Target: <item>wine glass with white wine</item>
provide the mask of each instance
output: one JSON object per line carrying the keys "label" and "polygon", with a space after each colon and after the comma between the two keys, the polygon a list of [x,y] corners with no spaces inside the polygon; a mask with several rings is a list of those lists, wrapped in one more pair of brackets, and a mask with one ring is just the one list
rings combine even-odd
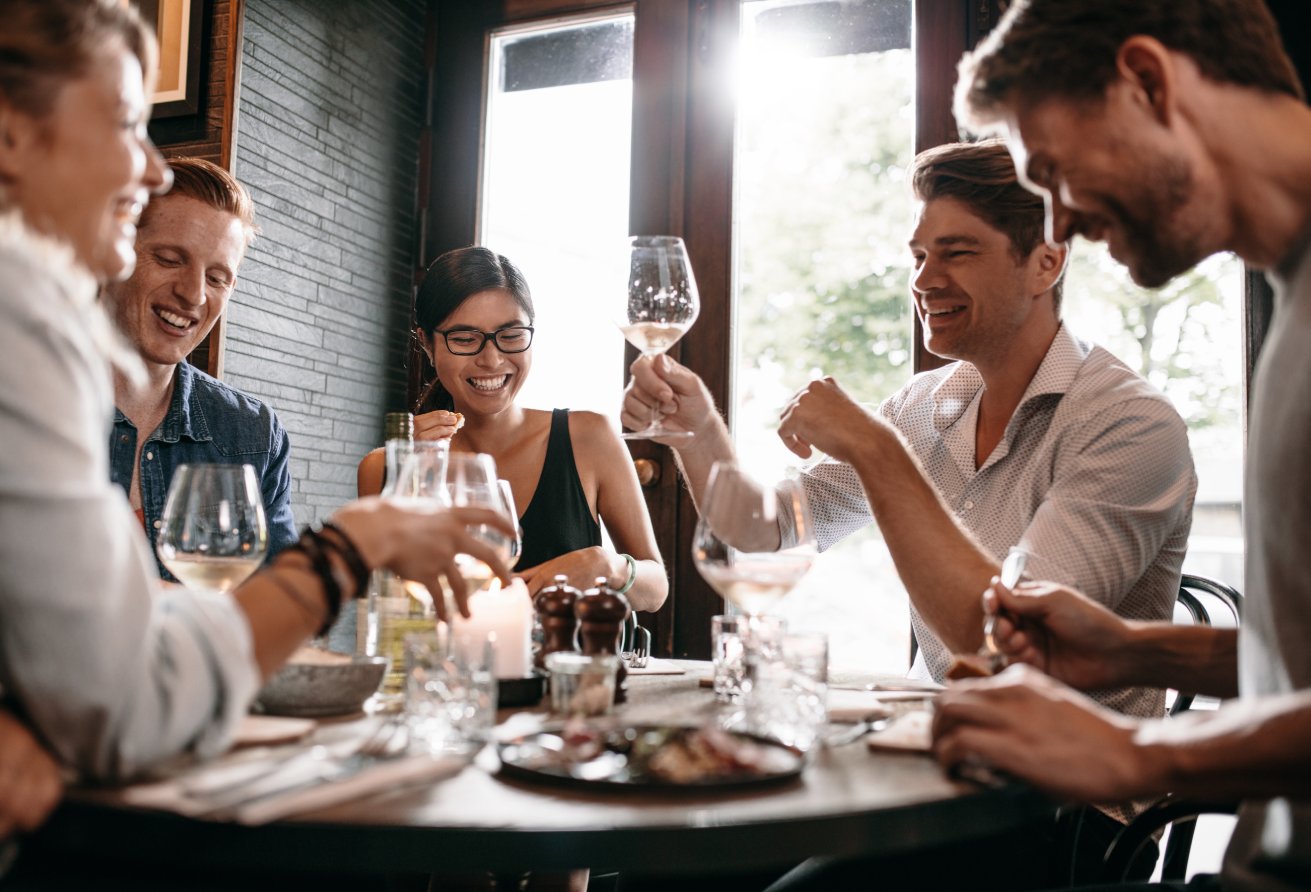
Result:
{"label": "wine glass with white wine", "polygon": [[252,465],[183,464],[176,469],[167,494],[155,547],[165,567],[187,587],[228,592],[233,590],[262,564],[268,548],[268,533],[261,492]]}
{"label": "wine glass with white wine", "polygon": [[[693,557],[698,571],[720,595],[748,616],[748,627],[781,601],[809,570],[815,558],[816,548],[806,494],[799,480],[788,479],[773,487],[762,485],[733,462],[715,462],[700,502],[700,515],[694,536]],[[752,635],[744,643],[750,651]]]}
{"label": "wine glass with white wine", "polygon": [[[670,236],[637,236],[629,239],[626,290],[619,303],[616,321],[626,339],[644,355],[654,356],[665,352],[681,338],[695,321],[699,313],[699,300],[697,287],[686,248],[681,238]],[[690,432],[668,430],[662,424],[658,412],[653,410],[653,416],[644,430],[622,433],[624,439],[675,439],[692,436]]]}

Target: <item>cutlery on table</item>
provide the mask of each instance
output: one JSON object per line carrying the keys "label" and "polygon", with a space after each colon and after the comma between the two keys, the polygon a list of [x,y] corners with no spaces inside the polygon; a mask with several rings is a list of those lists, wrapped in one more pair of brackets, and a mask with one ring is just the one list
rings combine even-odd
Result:
{"label": "cutlery on table", "polygon": [[[1006,665],[1006,658],[997,644],[995,634],[997,611],[985,611],[983,630],[984,640],[978,655],[988,661],[991,671],[995,673]],[[1025,571],[1029,555],[1027,551],[1017,547],[1012,547],[1001,565],[1000,583],[1011,591],[1019,583]]]}
{"label": "cutlery on table", "polygon": [[396,719],[381,723],[357,745],[342,754],[334,756],[324,747],[316,747],[303,754],[309,765],[299,764],[296,757],[280,759],[267,771],[225,787],[215,795],[208,796],[203,814],[218,814],[321,784],[344,780],[378,763],[392,759],[404,754],[409,735],[406,725]]}
{"label": "cutlery on table", "polygon": [[831,748],[844,746],[857,741],[870,733],[881,731],[889,725],[893,717],[889,715],[883,715],[876,717],[869,717],[858,722],[853,725],[845,725],[821,738],[824,745]]}

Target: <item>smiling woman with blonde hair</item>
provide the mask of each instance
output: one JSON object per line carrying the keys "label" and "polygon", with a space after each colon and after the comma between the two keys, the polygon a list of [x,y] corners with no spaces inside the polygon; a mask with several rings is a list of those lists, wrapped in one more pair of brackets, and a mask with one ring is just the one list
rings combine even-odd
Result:
{"label": "smiling woman with blonde hair", "polygon": [[133,11],[116,0],[5,0],[0,9],[0,324],[6,347],[0,354],[0,567],[0,685],[5,699],[60,761],[86,777],[122,778],[185,751],[208,757],[227,747],[257,688],[309,635],[326,626],[376,566],[436,586],[446,576],[464,606],[465,586],[453,563],[456,552],[475,554],[509,578],[501,560],[464,530],[468,523],[508,524],[488,511],[416,510],[365,499],[345,506],[229,595],[161,586],[147,541],[120,489],[110,484],[105,446],[112,407],[108,360],[130,364],[96,298],[98,285],[123,278],[134,269],[136,224],[147,201],[169,187],[167,168],[146,135],[148,73],[154,60],[154,40]]}

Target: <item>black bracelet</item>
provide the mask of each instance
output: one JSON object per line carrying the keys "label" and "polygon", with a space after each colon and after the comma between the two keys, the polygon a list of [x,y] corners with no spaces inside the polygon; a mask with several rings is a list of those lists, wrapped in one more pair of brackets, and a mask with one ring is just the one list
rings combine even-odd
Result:
{"label": "black bracelet", "polygon": [[321,637],[326,634],[335,621],[340,611],[342,602],[342,593],[328,557],[321,546],[324,540],[319,533],[308,526],[303,529],[300,539],[291,548],[302,552],[309,558],[312,567],[324,587],[324,594],[328,609],[327,614],[322,626],[316,634]]}
{"label": "black bracelet", "polygon": [[354,598],[363,597],[367,591],[371,571],[364,561],[355,543],[341,528],[329,521],[323,521],[320,525],[320,544],[327,546],[337,554],[347,566],[352,574],[355,587]]}

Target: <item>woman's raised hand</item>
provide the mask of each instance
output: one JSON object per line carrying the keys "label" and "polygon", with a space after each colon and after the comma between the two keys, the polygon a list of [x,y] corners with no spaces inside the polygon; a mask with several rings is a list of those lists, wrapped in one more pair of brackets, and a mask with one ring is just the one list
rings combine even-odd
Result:
{"label": "woman's raised hand", "polygon": [[414,421],[414,436],[416,440],[435,440],[450,439],[464,425],[464,416],[460,413],[443,410],[436,410],[428,413],[416,415]]}

